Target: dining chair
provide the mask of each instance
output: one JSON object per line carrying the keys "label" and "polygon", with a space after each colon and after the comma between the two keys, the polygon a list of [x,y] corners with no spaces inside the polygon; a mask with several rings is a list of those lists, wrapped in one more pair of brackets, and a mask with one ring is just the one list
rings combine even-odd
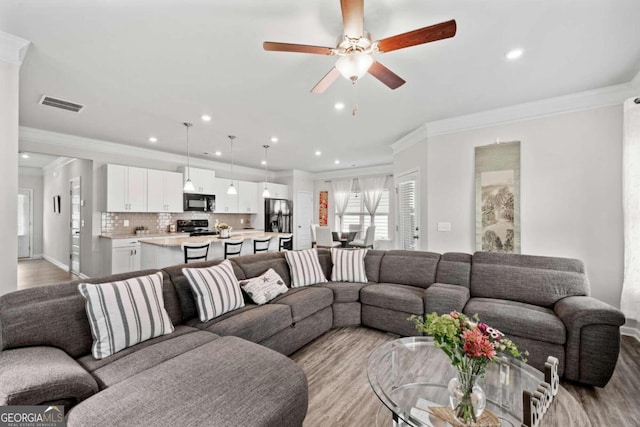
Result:
{"label": "dining chair", "polygon": [[208,240],[207,241],[198,243],[194,243],[186,242],[181,244],[181,248],[184,254],[184,262],[185,264],[195,260],[200,260],[204,261],[207,260],[209,248],[212,241]]}
{"label": "dining chair", "polygon": [[356,233],[356,237],[359,237],[361,232],[362,232],[362,226],[359,224],[349,224],[348,231],[350,232],[354,232]]}
{"label": "dining chair", "polygon": [[252,239],[253,243],[253,253],[255,254],[261,252],[268,252],[271,239],[271,237],[268,237],[262,238],[255,237]]}
{"label": "dining chair", "polygon": [[228,259],[229,256],[239,256],[241,253],[242,247],[244,240],[240,239],[234,240],[229,239],[223,241],[224,259]]}
{"label": "dining chair", "polygon": [[321,247],[326,248],[341,246],[342,243],[333,241],[331,231],[329,227],[321,226],[316,228],[316,236],[317,238],[316,243],[316,247],[321,248]]}
{"label": "dining chair", "polygon": [[364,239],[355,239],[347,245],[350,247],[369,248],[373,248],[374,243],[375,239],[375,232],[376,226],[369,226],[366,231]]}

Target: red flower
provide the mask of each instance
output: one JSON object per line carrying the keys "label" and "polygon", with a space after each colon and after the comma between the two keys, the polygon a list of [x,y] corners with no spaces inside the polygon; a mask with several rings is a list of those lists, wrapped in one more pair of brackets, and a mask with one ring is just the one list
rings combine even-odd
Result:
{"label": "red flower", "polygon": [[481,357],[494,358],[496,353],[494,348],[487,336],[486,337],[478,327],[471,330],[465,330],[462,334],[462,338],[464,342],[463,348],[467,355],[471,357]]}

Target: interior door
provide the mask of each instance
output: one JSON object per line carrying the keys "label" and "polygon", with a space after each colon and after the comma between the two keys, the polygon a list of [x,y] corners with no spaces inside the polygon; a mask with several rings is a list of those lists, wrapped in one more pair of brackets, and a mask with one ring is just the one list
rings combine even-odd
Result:
{"label": "interior door", "polygon": [[76,177],[70,180],[70,210],[71,214],[70,221],[70,237],[71,241],[70,264],[70,271],[75,274],[79,274],[80,272],[81,229],[82,225],[81,214],[81,194],[80,177]]}
{"label": "interior door", "polygon": [[397,231],[398,245],[400,249],[411,250],[419,250],[419,245],[420,234],[419,225],[419,208],[418,175],[417,171],[409,174],[399,176],[397,180],[398,226]]}
{"label": "interior door", "polygon": [[296,225],[294,233],[295,249],[307,249],[311,248],[311,240],[312,242],[310,225],[313,220],[313,192],[300,191],[296,193],[296,204],[294,212],[294,217]]}
{"label": "interior door", "polygon": [[31,258],[32,216],[32,189],[19,189],[18,194],[18,224],[17,228],[18,240],[18,258]]}

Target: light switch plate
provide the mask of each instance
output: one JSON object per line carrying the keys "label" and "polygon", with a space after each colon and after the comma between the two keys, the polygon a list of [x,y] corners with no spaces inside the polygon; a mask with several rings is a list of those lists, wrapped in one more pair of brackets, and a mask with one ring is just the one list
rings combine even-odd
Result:
{"label": "light switch plate", "polygon": [[437,225],[437,231],[442,232],[450,232],[451,230],[451,223],[447,222],[438,222]]}
{"label": "light switch plate", "polygon": [[124,227],[128,227],[129,225],[129,220],[125,219],[124,221],[123,219],[123,225]]}

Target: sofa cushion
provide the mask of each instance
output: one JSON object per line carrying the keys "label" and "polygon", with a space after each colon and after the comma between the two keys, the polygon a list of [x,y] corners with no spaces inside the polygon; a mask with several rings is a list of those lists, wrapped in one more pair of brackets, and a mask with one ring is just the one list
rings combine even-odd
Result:
{"label": "sofa cushion", "polygon": [[[181,321],[185,322],[194,318],[198,317],[196,301],[187,277],[183,274],[182,269],[186,267],[193,268],[205,268],[220,264],[223,260],[217,259],[213,260],[179,265],[168,267],[163,270],[174,285],[176,295],[180,306],[181,314]],[[235,275],[238,280],[243,280],[247,278],[241,268],[233,261],[231,261]]]}
{"label": "sofa cushion", "polygon": [[309,250],[289,251],[285,251],[285,257],[288,263],[292,280],[291,287],[300,287],[327,282],[326,276],[321,267],[316,249],[307,249]]}
{"label": "sofa cushion", "polygon": [[291,310],[288,306],[279,304],[267,304],[259,306],[252,304],[247,304],[245,307],[225,314],[208,322],[202,323],[195,321],[188,322],[193,326],[223,336],[231,335],[243,338],[253,342],[259,342],[292,325],[292,321]]}
{"label": "sofa cushion", "polygon": [[425,309],[425,313],[430,314],[434,312],[440,315],[449,313],[453,311],[461,312],[464,308],[470,297],[469,288],[464,286],[442,283],[435,283],[424,291]]}
{"label": "sofa cushion", "polygon": [[360,300],[362,304],[379,307],[391,310],[414,314],[424,314],[423,289],[411,286],[385,283],[367,285],[360,290]]}
{"label": "sofa cushion", "polygon": [[[144,371],[186,352],[218,338],[218,335],[208,332],[195,330],[195,332],[183,333],[138,349],[126,355],[100,367],[91,371],[97,381],[101,389],[112,386],[136,374]],[[85,364],[91,367],[90,363]]]}
{"label": "sofa cushion", "polygon": [[285,284],[283,280],[273,269],[269,269],[260,276],[244,280],[239,283],[242,289],[251,299],[256,304],[261,305],[266,303],[281,294],[286,293],[289,289]]}
{"label": "sofa cushion", "polygon": [[380,270],[379,282],[384,283],[393,283],[416,286],[426,288],[435,282],[437,267],[440,255],[435,253],[427,252],[399,250],[388,251],[382,259]]}
{"label": "sofa cushion", "polygon": [[327,288],[332,290],[334,298],[334,303],[351,302],[358,302],[360,299],[360,291],[367,283],[334,282],[333,282],[331,281],[327,283],[318,286]]}
{"label": "sofa cushion", "polygon": [[277,297],[271,302],[273,303],[286,305],[290,307],[291,311],[292,320],[294,324],[301,320],[322,309],[330,306],[333,302],[333,292],[321,286],[309,286],[301,288],[295,288],[283,295]]}
{"label": "sofa cushion", "polygon": [[291,360],[267,348],[233,337],[223,337],[203,345],[129,378],[93,396],[71,410],[68,415],[68,426],[126,426],[130,427],[157,426],[301,426],[306,413],[308,392],[306,378],[303,371]]}
{"label": "sofa cushion", "polygon": [[235,310],[244,306],[244,300],[239,283],[234,273],[232,265],[228,259],[218,265],[205,268],[182,268],[183,273],[187,278],[193,292],[196,297],[196,302],[200,321],[205,322],[228,312]]}
{"label": "sofa cushion", "polygon": [[469,288],[470,284],[470,280],[472,256],[466,253],[459,253],[449,252],[441,255],[440,260],[437,267],[436,282],[441,283],[464,286],[464,287]]}
{"label": "sofa cushion", "polygon": [[291,285],[291,279],[288,265],[283,252],[273,252],[271,253],[262,253],[233,258],[233,262],[243,271],[246,279],[257,277],[261,275],[271,268],[279,275],[289,288]]}
{"label": "sofa cushion", "polygon": [[506,300],[483,298],[471,298],[464,309],[464,313],[468,315],[478,314],[480,321],[499,330],[508,336],[517,336],[562,345],[566,342],[566,330],[564,325],[552,310],[529,304]]}
{"label": "sofa cushion", "polygon": [[333,266],[331,276],[331,281],[344,282],[368,283],[366,273],[364,259],[368,249],[343,249],[331,248],[331,254]]}
{"label": "sofa cushion", "polygon": [[365,268],[366,274],[368,281],[373,282],[379,282],[380,268],[382,259],[387,251],[381,250],[374,250],[370,249],[367,253],[365,259]]}
{"label": "sofa cushion", "polygon": [[582,262],[575,259],[509,254],[478,252],[473,255],[471,279],[471,296],[511,300],[542,306],[551,307],[559,300],[568,296],[581,296],[588,295],[589,291],[588,282]]}
{"label": "sofa cushion", "polygon": [[94,284],[82,283],[78,285],[79,292],[86,300],[86,310],[94,340],[92,347],[92,354],[97,359],[105,358],[123,349],[155,337],[172,333],[174,328],[164,307],[162,292],[162,285],[163,273],[159,271],[154,274],[101,284]]}

